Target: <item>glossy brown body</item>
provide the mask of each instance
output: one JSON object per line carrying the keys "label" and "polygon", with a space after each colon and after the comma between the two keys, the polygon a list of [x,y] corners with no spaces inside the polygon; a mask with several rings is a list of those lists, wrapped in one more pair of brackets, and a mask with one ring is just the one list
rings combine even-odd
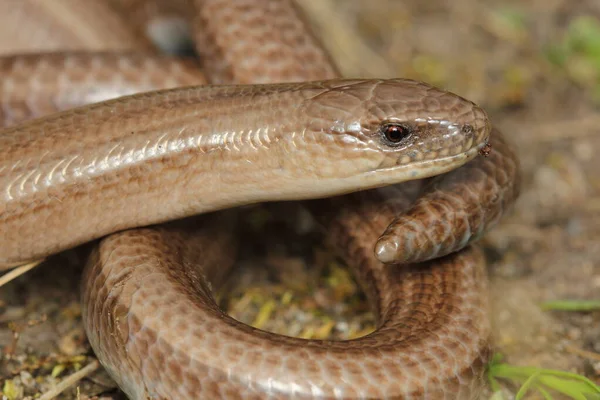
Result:
{"label": "glossy brown body", "polygon": [[[131,398],[476,398],[484,384],[483,372],[490,353],[490,330],[488,321],[485,264],[480,252],[472,247],[420,265],[384,265],[374,256],[373,246],[392,218],[401,215],[379,243],[391,243],[383,261],[432,259],[439,254],[454,253],[495,223],[518,194],[518,167],[515,156],[497,131],[491,136],[492,157],[479,157],[446,177],[440,177],[410,211],[414,190],[400,186],[308,203],[327,230],[331,241],[355,272],[379,315],[379,328],[370,336],[347,342],[307,341],[254,330],[227,317],[214,303],[210,288],[225,273],[235,246],[228,224],[218,223],[209,215],[184,225],[177,224],[116,233],[103,240],[93,254],[83,284],[84,319],[91,344],[100,360]],[[338,74],[289,1],[224,2],[196,0],[197,44],[208,39],[213,45],[198,50],[217,67],[206,67],[208,80],[220,82],[277,81],[283,79],[279,72],[292,71],[289,80],[329,79]],[[42,255],[121,228],[114,221],[111,229],[98,230],[92,225],[68,225],[72,230],[60,240],[47,236],[61,245],[35,254]],[[29,224],[16,217],[11,241],[14,254],[3,261],[12,263],[28,259],[27,235],[13,234]],[[151,196],[148,186],[140,186],[138,202],[124,202],[115,210],[134,215],[133,226],[154,222],[138,218]],[[32,226],[49,220],[36,217],[29,193],[25,192],[21,202],[1,204],[0,219],[7,215],[6,207],[23,207],[24,216],[31,215]],[[99,217],[67,191],[64,198],[82,210],[81,218]],[[99,207],[108,194],[92,182],[92,202]],[[403,241],[402,228],[408,227],[429,240]],[[124,175],[115,170],[114,190],[126,192]],[[208,196],[214,209],[236,204],[228,195],[221,204]],[[103,116],[87,108],[66,118]],[[255,63],[238,62],[244,53],[258,55]],[[106,136],[93,137],[91,131],[75,129],[70,133],[82,132],[97,142]],[[242,29],[222,29],[233,22],[245,21]],[[116,104],[97,107],[122,115]],[[429,232],[428,219],[445,225]],[[9,186],[17,175],[3,170]],[[278,26],[287,34],[266,34]],[[66,243],[83,230],[89,235]],[[258,200],[269,200],[266,193],[261,188]],[[311,196],[304,190],[288,198]],[[31,242],[49,246],[42,236]],[[28,125],[16,129],[29,137]],[[41,158],[43,146],[30,153]],[[214,15],[215,25],[200,22],[210,20],[209,15]],[[163,215],[159,221],[182,215]],[[52,196],[45,193],[39,198],[44,201]],[[49,118],[55,124],[65,120]],[[247,194],[235,193],[248,201]],[[252,46],[265,50],[251,52]],[[451,198],[451,207],[442,202]],[[46,225],[55,229],[57,221]],[[272,37],[290,39],[270,41]],[[143,67],[136,76],[143,76]]]}

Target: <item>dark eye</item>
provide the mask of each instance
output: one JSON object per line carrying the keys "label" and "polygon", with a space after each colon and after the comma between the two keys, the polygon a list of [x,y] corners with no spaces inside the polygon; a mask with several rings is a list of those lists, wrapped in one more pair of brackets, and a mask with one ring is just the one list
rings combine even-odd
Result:
{"label": "dark eye", "polygon": [[383,136],[388,143],[393,144],[398,144],[411,135],[411,130],[407,127],[403,125],[394,123],[388,123],[381,126],[380,131]]}
{"label": "dark eye", "polygon": [[470,125],[468,124],[464,124],[462,128],[462,132],[466,134],[472,134],[474,132],[474,128]]}

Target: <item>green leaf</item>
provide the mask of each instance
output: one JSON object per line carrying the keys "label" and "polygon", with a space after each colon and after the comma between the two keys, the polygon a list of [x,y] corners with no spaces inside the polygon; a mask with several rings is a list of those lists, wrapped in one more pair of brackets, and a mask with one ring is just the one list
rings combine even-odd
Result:
{"label": "green leaf", "polygon": [[546,400],[553,400],[550,391],[562,393],[572,399],[579,400],[600,399],[600,387],[586,377],[578,374],[568,372],[532,367],[523,367],[510,365],[502,362],[500,356],[495,355],[488,366],[488,376],[494,392],[499,392],[498,379],[502,379],[522,384],[515,397],[517,399],[522,399],[525,394],[533,389],[542,394]]}
{"label": "green leaf", "polygon": [[522,385],[515,397],[516,400],[521,400],[525,394],[526,394],[530,387],[534,384],[536,379],[541,375],[540,371],[537,371],[528,378]]}
{"label": "green leaf", "polygon": [[591,311],[600,310],[600,300],[560,300],[556,301],[543,302],[541,306],[543,310],[568,311]]}

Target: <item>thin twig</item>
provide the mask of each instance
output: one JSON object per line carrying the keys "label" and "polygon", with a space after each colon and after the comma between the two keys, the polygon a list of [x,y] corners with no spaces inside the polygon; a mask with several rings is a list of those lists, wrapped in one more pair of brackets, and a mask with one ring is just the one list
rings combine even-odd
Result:
{"label": "thin twig", "polygon": [[600,354],[598,353],[593,352],[581,349],[575,346],[567,344],[565,344],[564,347],[566,351],[572,354],[574,354],[584,358],[596,361],[600,361]]}
{"label": "thin twig", "polygon": [[40,264],[44,260],[40,260],[25,264],[15,268],[9,272],[0,277],[0,287],[22,275],[35,267]]}
{"label": "thin twig", "polygon": [[88,376],[93,372],[99,368],[99,364],[98,360],[95,360],[80,370],[70,375],[64,379],[53,388],[38,398],[38,400],[50,400],[61,394],[65,390],[77,383],[80,380]]}

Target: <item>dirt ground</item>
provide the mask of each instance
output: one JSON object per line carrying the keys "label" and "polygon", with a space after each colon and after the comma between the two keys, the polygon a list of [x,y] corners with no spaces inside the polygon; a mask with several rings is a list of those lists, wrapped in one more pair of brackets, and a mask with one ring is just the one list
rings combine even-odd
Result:
{"label": "dirt ground", "polygon": [[[364,0],[300,0],[314,27],[347,77],[408,77],[423,80],[448,89],[481,104],[490,114],[494,123],[517,145],[524,178],[522,195],[511,214],[484,239],[491,279],[492,316],[496,348],[510,364],[551,368],[583,374],[600,384],[600,311],[574,312],[542,310],[540,303],[555,300],[600,300],[600,172],[600,160],[596,157],[600,147],[600,6],[599,0],[531,0],[527,2],[499,0]],[[292,237],[278,236],[276,250],[266,254],[266,259],[243,261],[223,303],[234,317],[265,329],[303,337],[358,337],[372,328],[374,322],[344,266],[336,264],[323,248],[312,249],[319,240],[308,234],[304,243],[285,245]],[[0,289],[0,384],[6,398],[20,398],[44,392],[67,375],[94,360],[80,322],[78,295],[79,266],[69,267],[61,277],[46,264]],[[121,398],[110,379],[99,370],[62,394],[59,398]],[[250,217],[258,229],[265,229],[274,224],[271,217],[257,212]],[[55,258],[54,263],[79,264],[76,256],[70,253]]]}

